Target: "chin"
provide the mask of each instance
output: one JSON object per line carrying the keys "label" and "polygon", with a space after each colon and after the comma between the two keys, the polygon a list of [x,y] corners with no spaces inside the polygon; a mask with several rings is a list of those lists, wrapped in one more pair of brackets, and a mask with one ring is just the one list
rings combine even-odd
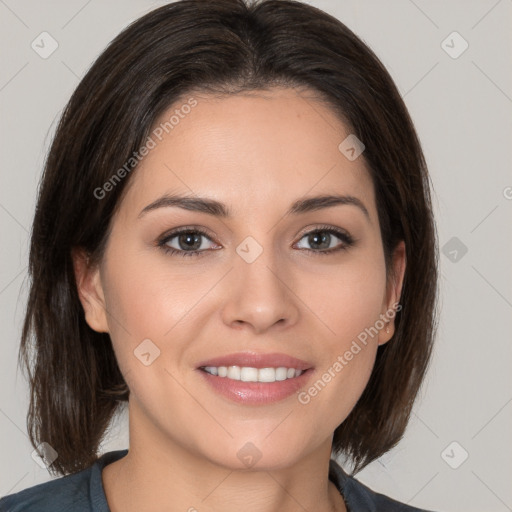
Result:
{"label": "chin", "polygon": [[215,441],[215,449],[212,451],[213,446],[208,446],[208,453],[205,453],[205,457],[213,464],[235,471],[245,470],[262,471],[283,469],[292,465],[297,459],[301,451],[298,441],[292,436],[287,436],[288,442],[282,442],[282,438],[274,439],[271,443],[265,432],[258,435],[242,437],[238,435],[235,439],[231,439],[220,442]]}

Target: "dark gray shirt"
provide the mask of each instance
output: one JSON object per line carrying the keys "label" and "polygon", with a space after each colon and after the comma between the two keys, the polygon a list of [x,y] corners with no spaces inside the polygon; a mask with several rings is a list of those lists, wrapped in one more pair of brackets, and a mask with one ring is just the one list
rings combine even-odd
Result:
{"label": "dark gray shirt", "polygon": [[[0,512],[110,512],[102,483],[102,469],[107,465],[123,457],[129,452],[125,449],[105,453],[91,467],[77,473],[54,479],[7,496],[0,499]],[[376,493],[351,476],[347,475],[336,461],[331,458],[329,470],[329,478],[336,486],[343,497],[349,512],[429,512],[400,503],[384,495]]]}

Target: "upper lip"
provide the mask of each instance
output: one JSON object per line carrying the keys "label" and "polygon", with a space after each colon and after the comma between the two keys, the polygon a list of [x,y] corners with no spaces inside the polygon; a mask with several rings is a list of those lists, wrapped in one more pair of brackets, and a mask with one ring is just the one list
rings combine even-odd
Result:
{"label": "upper lip", "polygon": [[210,366],[216,367],[225,366],[254,367],[252,368],[282,367],[293,368],[301,370],[306,370],[312,368],[312,364],[305,361],[283,353],[264,353],[243,352],[239,353],[234,353],[221,356],[206,360],[198,364],[198,368]]}

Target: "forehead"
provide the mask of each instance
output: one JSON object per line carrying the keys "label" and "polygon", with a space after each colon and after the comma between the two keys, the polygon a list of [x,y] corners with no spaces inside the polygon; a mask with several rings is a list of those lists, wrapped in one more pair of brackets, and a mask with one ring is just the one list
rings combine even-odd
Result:
{"label": "forehead", "polygon": [[[373,218],[375,214],[372,182],[362,157],[350,162],[337,146],[351,133],[330,108],[312,96],[292,89],[275,89],[220,97],[193,94],[174,104],[162,114],[155,124],[151,133],[154,146],[142,160],[132,178],[126,199],[142,207],[149,201],[165,193],[184,193],[210,197],[226,203],[236,212],[242,208],[261,212],[263,208],[286,205],[300,197],[327,193],[350,194],[364,201]],[[182,106],[195,105],[189,109]]]}

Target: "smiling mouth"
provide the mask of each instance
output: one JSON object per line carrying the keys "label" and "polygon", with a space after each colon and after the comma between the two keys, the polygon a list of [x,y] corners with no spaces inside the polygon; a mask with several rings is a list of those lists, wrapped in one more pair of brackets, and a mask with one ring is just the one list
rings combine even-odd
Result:
{"label": "smiling mouth", "polygon": [[303,374],[306,370],[297,369],[292,367],[269,367],[265,368],[245,367],[235,366],[210,366],[200,367],[201,370],[211,375],[236,381],[247,382],[272,383],[296,378]]}

